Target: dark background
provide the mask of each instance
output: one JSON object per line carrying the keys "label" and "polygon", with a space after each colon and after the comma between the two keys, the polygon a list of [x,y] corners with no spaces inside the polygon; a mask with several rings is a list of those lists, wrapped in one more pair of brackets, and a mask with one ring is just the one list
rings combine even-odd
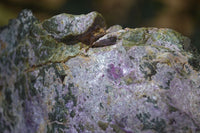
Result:
{"label": "dark background", "polygon": [[124,28],[127,27],[133,28],[138,27],[146,27],[171,28],[176,30],[184,35],[189,37],[194,45],[200,50],[200,0],[1,0],[0,5],[0,26],[6,25],[11,18],[16,18],[19,12],[24,8],[32,10],[35,16],[41,20],[41,21],[52,16],[60,13],[79,14],[83,14],[88,13],[92,11],[97,11],[101,13],[105,17],[108,27],[112,25],[118,24],[123,26]]}

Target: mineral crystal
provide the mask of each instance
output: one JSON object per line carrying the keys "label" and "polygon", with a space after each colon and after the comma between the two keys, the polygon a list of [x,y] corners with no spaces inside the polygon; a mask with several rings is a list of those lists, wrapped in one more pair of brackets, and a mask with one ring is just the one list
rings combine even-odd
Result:
{"label": "mineral crystal", "polygon": [[56,132],[75,133],[187,133],[196,133],[200,132],[200,83],[199,54],[190,49],[190,40],[174,30],[162,28],[138,28],[134,29],[126,28],[116,25],[106,30],[106,25],[103,17],[95,11],[85,15],[79,15],[61,14],[41,22],[36,19],[29,10],[25,10],[20,13],[18,18],[11,21],[7,26],[0,29],[0,128],[0,132],[5,133],[31,133],[42,132],[52,133]]}

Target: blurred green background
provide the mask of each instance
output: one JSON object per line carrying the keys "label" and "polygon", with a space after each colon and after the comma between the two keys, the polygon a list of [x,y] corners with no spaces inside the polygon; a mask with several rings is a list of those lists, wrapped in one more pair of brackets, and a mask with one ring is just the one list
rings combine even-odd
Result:
{"label": "blurred green background", "polygon": [[8,20],[12,18],[16,18],[19,12],[24,8],[31,9],[36,17],[41,21],[52,16],[60,13],[81,14],[89,13],[91,11],[97,11],[101,13],[105,17],[108,27],[112,25],[117,24],[122,25],[124,28],[127,27],[133,28],[138,27],[161,27],[170,28],[174,29],[191,38],[193,44],[197,46],[200,50],[200,0],[1,0],[0,5],[0,26],[8,24]]}

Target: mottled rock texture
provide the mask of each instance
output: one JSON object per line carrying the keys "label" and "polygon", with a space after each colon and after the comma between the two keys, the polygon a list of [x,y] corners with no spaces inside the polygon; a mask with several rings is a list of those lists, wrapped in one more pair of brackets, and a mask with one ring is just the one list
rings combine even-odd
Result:
{"label": "mottled rock texture", "polygon": [[40,22],[32,15],[31,11],[25,10],[20,13],[18,18],[10,21],[9,25],[0,29],[0,128],[0,132],[5,133],[34,133],[38,132],[57,133],[163,133],[200,133],[200,84],[199,61],[199,55],[190,49],[190,42],[188,38],[173,30],[169,29],[147,28],[125,29],[118,25],[106,29],[106,25],[103,17],[98,12],[92,12],[86,15],[78,15],[60,14],[44,21]]}

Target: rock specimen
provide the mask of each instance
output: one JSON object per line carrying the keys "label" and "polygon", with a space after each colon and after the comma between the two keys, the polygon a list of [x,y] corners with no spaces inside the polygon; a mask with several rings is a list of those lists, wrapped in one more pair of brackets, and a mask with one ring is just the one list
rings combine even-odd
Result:
{"label": "rock specimen", "polygon": [[117,25],[106,29],[106,25],[102,16],[96,12],[92,12],[86,15],[78,15],[60,14],[44,21],[40,22],[32,15],[31,11],[23,10],[17,19],[10,21],[9,25],[0,29],[0,44],[1,48],[0,55],[0,131],[3,133],[30,133],[43,132],[52,133],[56,132],[75,133],[196,133],[200,132],[200,88],[199,55],[190,50],[190,42],[188,38],[183,36],[179,33],[170,29],[147,28],[125,29]]}

